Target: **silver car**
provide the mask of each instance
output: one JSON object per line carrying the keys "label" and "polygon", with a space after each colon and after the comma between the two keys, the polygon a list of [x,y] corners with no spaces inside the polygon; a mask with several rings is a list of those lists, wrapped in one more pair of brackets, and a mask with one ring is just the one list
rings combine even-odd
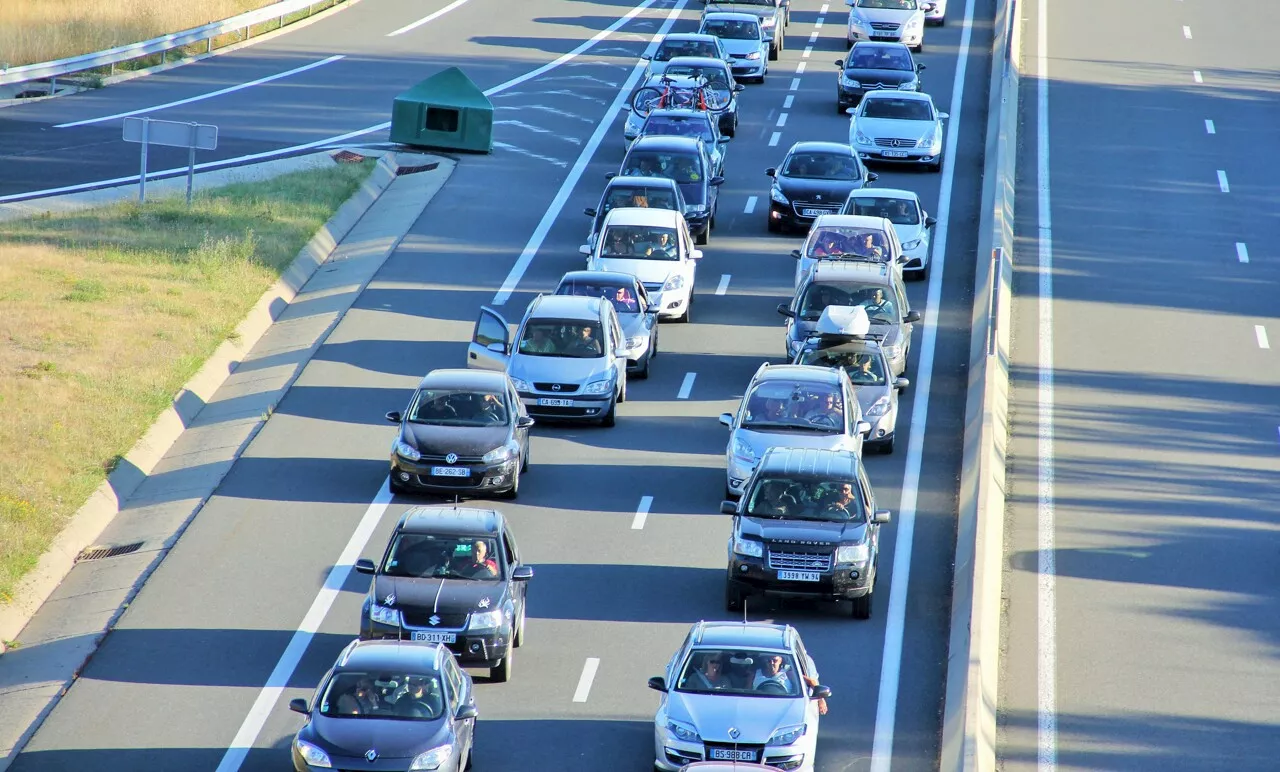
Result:
{"label": "silver car", "polygon": [[777,29],[786,17],[784,10],[777,5],[775,0],[706,0],[703,15],[713,12],[724,12],[753,14],[759,18],[766,42],[769,43],[769,60],[776,60],[784,45],[785,35]]}
{"label": "silver car", "polygon": [[763,83],[768,72],[769,46],[758,18],[753,14],[709,12],[703,15],[698,33],[714,35],[719,38],[729,55],[734,77],[739,80],[752,79],[759,83]]}
{"label": "silver car", "polygon": [[771,365],[765,362],[755,373],[736,412],[721,414],[720,423],[731,430],[726,449],[727,472],[726,498],[735,498],[741,495],[746,481],[769,447],[797,447],[862,452],[863,443],[872,426],[863,419],[861,407],[848,375],[841,369],[801,365]]}
{"label": "silver car", "polygon": [[849,47],[861,40],[883,40],[903,43],[911,47],[915,52],[923,50],[925,18],[925,0],[845,0],[850,7],[845,41]]}
{"label": "silver car", "polygon": [[846,110],[852,116],[849,129],[849,143],[864,161],[921,165],[934,172],[941,171],[944,143],[943,120],[949,117],[947,113],[939,112],[929,94],[920,92],[890,91],[874,91],[866,94],[856,108]]}
{"label": "silver car", "polygon": [[625,340],[628,374],[641,379],[648,379],[652,359],[658,355],[658,313],[661,304],[650,297],[642,282],[635,276],[623,273],[600,271],[574,271],[565,274],[553,294],[592,297],[605,297],[613,303]]}
{"label": "silver car", "polygon": [[778,770],[814,771],[819,729],[819,701],[832,696],[829,688],[820,684],[816,664],[807,652],[798,632],[792,626],[760,623],[698,621],[668,663],[664,675],[650,678],[647,685],[662,694],[654,719],[655,769],[673,772],[688,764],[705,760],[767,765]]}

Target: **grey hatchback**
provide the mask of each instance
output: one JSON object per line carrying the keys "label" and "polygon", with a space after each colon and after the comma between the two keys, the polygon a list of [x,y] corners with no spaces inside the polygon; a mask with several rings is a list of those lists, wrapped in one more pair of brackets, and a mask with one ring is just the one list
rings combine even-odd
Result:
{"label": "grey hatchback", "polygon": [[627,372],[642,380],[648,378],[651,360],[658,355],[658,318],[659,304],[651,300],[643,284],[637,277],[624,273],[604,271],[574,271],[565,274],[553,294],[606,298],[612,302],[622,329],[627,360]]}

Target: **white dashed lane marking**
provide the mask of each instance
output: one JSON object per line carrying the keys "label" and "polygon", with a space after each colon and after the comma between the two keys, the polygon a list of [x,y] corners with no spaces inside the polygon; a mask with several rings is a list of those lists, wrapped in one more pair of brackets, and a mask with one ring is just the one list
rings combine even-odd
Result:
{"label": "white dashed lane marking", "polygon": [[748,197],[744,209],[744,214],[752,214],[754,211],[759,197],[753,195]]}
{"label": "white dashed lane marking", "polygon": [[1249,263],[1249,257],[1246,244],[1242,242],[1236,242],[1235,246],[1239,263]]}
{"label": "white dashed lane marking", "polygon": [[789,95],[785,98],[783,108],[786,109],[791,109],[793,105],[794,99],[794,95]]}
{"label": "white dashed lane marking", "polygon": [[1204,123],[1205,123],[1206,132],[1211,135],[1216,134],[1216,128],[1213,120],[1207,118]]}
{"label": "white dashed lane marking", "polygon": [[797,64],[796,70],[796,74],[804,74],[807,63],[802,61]]}
{"label": "white dashed lane marking", "polygon": [[1192,39],[1192,33],[1190,27],[1184,25],[1182,28],[1184,38],[1189,40]]}
{"label": "white dashed lane marking", "polygon": [[768,143],[769,146],[772,147],[777,146],[780,140],[781,136],[781,132],[773,132]]}
{"label": "white dashed lane marking", "polygon": [[1201,71],[1197,70],[1193,70],[1193,78],[1194,82],[1199,83],[1203,83],[1203,79],[1202,76]]}
{"label": "white dashed lane marking", "polygon": [[690,372],[685,375],[676,399],[689,399],[694,382],[696,378],[696,373]]}
{"label": "white dashed lane marking", "polygon": [[776,126],[780,128],[785,127],[788,117],[788,113],[781,113],[778,118]]}
{"label": "white dashed lane marking", "polygon": [[1267,332],[1263,325],[1255,325],[1255,334],[1259,347],[1265,350],[1270,348]]}
{"label": "white dashed lane marking", "polygon": [[573,697],[573,701],[579,703],[583,703],[587,701],[592,684],[600,663],[599,658],[587,658],[576,690]]}
{"label": "white dashed lane marking", "polygon": [[653,502],[653,496],[642,496],[631,526],[632,530],[639,530],[643,528],[648,514]]}
{"label": "white dashed lane marking", "polygon": [[807,46],[802,53],[802,58],[809,58],[811,55],[813,49],[812,46]]}
{"label": "white dashed lane marking", "polygon": [[793,78],[790,85],[789,90],[792,91],[798,90],[800,82],[800,78]]}
{"label": "white dashed lane marking", "polygon": [[1220,188],[1222,192],[1226,193],[1230,191],[1229,183],[1226,172],[1223,170],[1217,170],[1217,176]]}
{"label": "white dashed lane marking", "polygon": [[731,274],[723,274],[715,292],[716,296],[721,296],[725,295],[729,286],[731,279]]}

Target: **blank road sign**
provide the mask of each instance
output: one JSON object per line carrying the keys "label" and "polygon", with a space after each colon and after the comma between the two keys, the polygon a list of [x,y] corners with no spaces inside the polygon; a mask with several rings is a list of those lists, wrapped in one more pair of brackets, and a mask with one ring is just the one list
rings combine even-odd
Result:
{"label": "blank road sign", "polygon": [[149,122],[146,140],[148,144],[207,150],[216,150],[218,129],[215,125],[198,124],[130,117],[124,119],[123,138],[124,142],[143,143],[143,124]]}

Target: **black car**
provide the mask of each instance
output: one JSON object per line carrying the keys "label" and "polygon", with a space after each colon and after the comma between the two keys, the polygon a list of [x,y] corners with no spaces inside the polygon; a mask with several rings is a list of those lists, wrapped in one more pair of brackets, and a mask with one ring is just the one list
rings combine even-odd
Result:
{"label": "black car", "polygon": [[786,228],[808,228],[819,215],[839,213],[851,191],[865,187],[879,177],[876,173],[870,172],[847,144],[815,141],[795,143],[787,153],[779,167],[767,169],[765,174],[773,179],[767,222],[769,232],[779,232]]}
{"label": "black car", "polygon": [[[715,227],[715,218],[718,201],[718,188],[724,181],[723,177],[714,175],[711,157],[701,139],[693,137],[661,136],[642,136],[632,144],[623,161],[619,173],[606,175],[610,179],[616,176],[659,176],[673,179],[680,187],[686,202],[686,219],[698,245],[703,245],[708,242],[711,229]],[[838,203],[843,203],[843,196]]]}
{"label": "black car", "polygon": [[513,649],[523,644],[527,583],[534,569],[521,563],[516,542],[502,514],[492,510],[436,506],[411,508],[400,517],[380,563],[367,559],[357,560],[356,571],[374,576],[362,608],[360,637],[364,640],[386,639],[445,644],[464,666],[489,668],[492,681],[505,682],[511,675]]}
{"label": "black car", "polygon": [[805,448],[772,448],[766,451],[745,485],[741,500],[722,502],[722,512],[734,515],[731,551],[726,580],[726,608],[739,612],[746,597],[754,594],[835,601],[850,599],[854,618],[870,618],[878,562],[879,528],[891,519],[888,510],[876,511],[874,494],[859,455],[855,452]]}
{"label": "black car", "polygon": [[920,72],[926,69],[925,65],[916,63],[908,46],[899,43],[862,41],[854,45],[845,59],[836,60],[835,64],[840,70],[837,80],[837,112],[843,116],[847,109],[858,104],[865,92],[878,90],[892,90],[921,91]]}
{"label": "black car", "polygon": [[448,649],[438,645],[354,641],[343,649],[333,667],[325,674],[310,701],[299,697],[290,701],[290,709],[308,717],[291,744],[295,772],[311,772],[318,769],[352,769],[385,771],[434,770],[441,772],[459,772],[470,767],[474,741],[474,725],[478,715],[470,677],[460,669]]}
{"label": "black car", "polygon": [[585,209],[584,213],[593,219],[587,242],[593,249],[606,215],[615,207],[646,207],[685,212],[686,206],[678,184],[674,180],[664,177],[615,177],[609,180],[597,206]]}
{"label": "black car", "polygon": [[529,467],[529,430],[534,424],[505,373],[467,369],[437,369],[424,376],[404,412],[387,412],[386,419],[401,426],[390,455],[390,488],[395,492],[475,493],[499,495],[513,499],[518,496],[521,473]]}

